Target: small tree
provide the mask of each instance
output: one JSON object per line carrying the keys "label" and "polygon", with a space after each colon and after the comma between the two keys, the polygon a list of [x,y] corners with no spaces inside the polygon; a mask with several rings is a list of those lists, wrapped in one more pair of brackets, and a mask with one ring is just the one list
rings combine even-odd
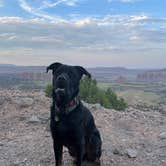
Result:
{"label": "small tree", "polygon": [[121,98],[119,99],[114,91],[110,88],[109,87],[106,91],[98,88],[97,85],[97,81],[89,78],[88,77],[84,77],[81,81],[80,86],[80,92],[79,94],[81,99],[89,103],[99,103],[103,106],[107,108],[113,108],[119,110],[123,110],[127,107],[127,103]]}
{"label": "small tree", "polygon": [[87,102],[91,103],[95,103],[97,101],[97,97],[98,89],[96,80],[92,80],[87,77],[83,77],[85,78],[81,80],[80,85],[80,91],[79,95],[81,99]]}

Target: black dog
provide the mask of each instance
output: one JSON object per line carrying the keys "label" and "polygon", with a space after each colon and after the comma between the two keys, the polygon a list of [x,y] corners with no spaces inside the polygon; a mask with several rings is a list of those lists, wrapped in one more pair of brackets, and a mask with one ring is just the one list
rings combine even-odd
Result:
{"label": "black dog", "polygon": [[79,83],[83,75],[84,74],[90,77],[91,76],[83,67],[79,66],[72,66],[64,65],[60,63],[54,63],[47,67],[47,72],[52,69],[53,77],[53,88],[52,95],[53,101],[51,109],[51,122],[50,124],[53,141],[54,152],[55,154],[56,166],[61,166],[62,162],[62,152],[63,146],[66,146],[69,150],[70,155],[76,158],[75,162],[76,166],[81,166],[83,160],[98,161],[101,155],[101,144],[102,144],[100,135],[98,130],[95,125],[93,116],[87,108],[83,106],[81,102],[78,97],[79,89]]}

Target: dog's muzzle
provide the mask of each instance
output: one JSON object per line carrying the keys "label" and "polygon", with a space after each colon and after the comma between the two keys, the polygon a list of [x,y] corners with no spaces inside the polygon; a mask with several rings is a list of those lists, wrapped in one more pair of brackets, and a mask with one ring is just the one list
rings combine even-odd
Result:
{"label": "dog's muzzle", "polygon": [[54,90],[55,94],[64,94],[65,93],[65,89],[63,88],[58,88]]}

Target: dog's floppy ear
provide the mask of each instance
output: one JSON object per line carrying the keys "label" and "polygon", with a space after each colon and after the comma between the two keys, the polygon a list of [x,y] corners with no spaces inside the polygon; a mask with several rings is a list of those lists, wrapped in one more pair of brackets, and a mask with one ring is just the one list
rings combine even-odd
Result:
{"label": "dog's floppy ear", "polygon": [[59,68],[62,64],[58,62],[54,63],[50,65],[47,67],[46,72],[48,73],[49,70],[53,70],[53,72],[57,70],[57,68]]}
{"label": "dog's floppy ear", "polygon": [[84,68],[80,66],[75,66],[75,67],[79,73],[80,74],[80,78],[82,78],[83,74],[87,75],[90,79],[91,78],[91,74]]}

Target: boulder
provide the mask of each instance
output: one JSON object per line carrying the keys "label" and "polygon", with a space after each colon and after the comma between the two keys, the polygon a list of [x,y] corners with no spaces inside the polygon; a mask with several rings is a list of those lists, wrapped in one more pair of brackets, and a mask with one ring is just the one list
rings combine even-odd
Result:
{"label": "boulder", "polygon": [[28,97],[17,97],[14,101],[14,103],[21,107],[28,107],[33,105],[34,101],[32,98]]}
{"label": "boulder", "polygon": [[103,107],[99,104],[101,103],[97,103],[93,105],[92,108],[93,109],[99,110]]}
{"label": "boulder", "polygon": [[162,139],[166,139],[166,132],[161,132],[159,136],[161,140]]}
{"label": "boulder", "polygon": [[122,147],[118,147],[114,149],[113,148],[113,153],[114,155],[118,155],[123,156],[124,155],[124,151]]}
{"label": "boulder", "polygon": [[130,149],[126,149],[126,152],[129,158],[136,158],[137,156],[137,151],[134,149],[128,148]]}
{"label": "boulder", "polygon": [[4,145],[1,141],[0,144],[0,146],[3,146]]}
{"label": "boulder", "polygon": [[5,98],[4,97],[0,97],[0,105],[1,105],[5,102]]}
{"label": "boulder", "polygon": [[40,120],[37,116],[33,115],[29,118],[28,122],[31,123],[39,123],[40,121]]}
{"label": "boulder", "polygon": [[165,115],[166,115],[166,108],[162,108],[158,111],[161,113]]}

